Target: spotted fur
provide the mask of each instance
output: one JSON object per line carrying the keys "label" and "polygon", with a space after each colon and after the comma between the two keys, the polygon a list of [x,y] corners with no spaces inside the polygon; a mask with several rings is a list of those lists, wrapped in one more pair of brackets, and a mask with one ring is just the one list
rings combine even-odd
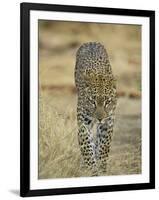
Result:
{"label": "spotted fur", "polygon": [[[77,111],[78,133],[78,139],[82,157],[85,166],[92,171],[92,175],[98,175],[100,170],[105,173],[106,169],[107,159],[109,154],[111,143],[113,131],[115,110],[117,101],[116,88],[116,82],[113,75],[107,52],[103,45],[99,43],[95,42],[90,42],[82,45],[78,50],[76,55],[75,78],[75,82],[77,90],[78,96]],[[94,138],[93,134],[92,129],[96,124],[96,134]]]}

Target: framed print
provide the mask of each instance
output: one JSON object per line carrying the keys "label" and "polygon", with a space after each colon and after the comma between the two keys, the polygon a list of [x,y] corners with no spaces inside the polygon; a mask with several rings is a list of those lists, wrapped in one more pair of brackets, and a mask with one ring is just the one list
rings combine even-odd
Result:
{"label": "framed print", "polygon": [[147,10],[137,10],[97,7],[88,7],[65,5],[56,5],[25,3],[21,3],[21,144],[20,148],[21,152],[20,195],[24,197],[29,196],[100,192],[145,189],[155,189],[155,12]]}

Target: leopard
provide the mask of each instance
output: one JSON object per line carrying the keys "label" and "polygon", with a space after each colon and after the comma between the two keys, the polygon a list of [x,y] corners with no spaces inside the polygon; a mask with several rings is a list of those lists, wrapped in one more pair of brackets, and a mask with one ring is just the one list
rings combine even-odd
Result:
{"label": "leopard", "polygon": [[[78,137],[78,141],[80,152],[81,157],[83,165],[82,166],[90,171],[92,176],[97,176],[101,173],[107,173],[107,165],[111,144],[113,133],[115,117],[115,112],[117,103],[116,80],[113,74],[107,51],[103,44],[99,42],[88,42],[82,44],[78,49],[76,53],[75,70],[74,69],[75,84],[77,92],[77,115]],[[95,128],[95,134],[93,131]]]}

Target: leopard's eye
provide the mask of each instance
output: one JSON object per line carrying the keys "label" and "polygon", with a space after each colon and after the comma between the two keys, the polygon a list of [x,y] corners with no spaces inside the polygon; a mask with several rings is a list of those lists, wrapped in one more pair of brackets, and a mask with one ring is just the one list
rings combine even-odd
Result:
{"label": "leopard's eye", "polygon": [[93,100],[92,97],[87,98],[91,101]]}

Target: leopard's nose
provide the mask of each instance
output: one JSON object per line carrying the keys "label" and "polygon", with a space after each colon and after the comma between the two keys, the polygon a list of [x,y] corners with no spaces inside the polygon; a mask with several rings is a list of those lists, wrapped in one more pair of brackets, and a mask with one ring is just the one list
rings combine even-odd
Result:
{"label": "leopard's nose", "polygon": [[102,120],[102,118],[98,117],[98,121],[101,122]]}

